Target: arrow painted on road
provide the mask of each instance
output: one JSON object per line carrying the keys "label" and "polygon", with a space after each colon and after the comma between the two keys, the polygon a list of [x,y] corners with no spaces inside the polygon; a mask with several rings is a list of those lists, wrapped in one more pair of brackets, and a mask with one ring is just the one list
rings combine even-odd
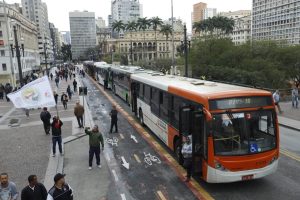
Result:
{"label": "arrow painted on road", "polygon": [[131,135],[131,139],[132,139],[136,142],[134,143],[138,143],[138,142],[135,136]]}
{"label": "arrow painted on road", "polygon": [[129,170],[129,164],[125,159],[124,157],[121,157],[122,161],[122,165],[127,169]]}

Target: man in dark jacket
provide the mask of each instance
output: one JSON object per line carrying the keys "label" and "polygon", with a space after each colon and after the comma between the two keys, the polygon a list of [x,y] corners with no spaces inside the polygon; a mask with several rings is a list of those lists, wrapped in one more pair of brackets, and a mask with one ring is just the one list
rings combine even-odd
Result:
{"label": "man in dark jacket", "polygon": [[63,124],[63,122],[58,118],[60,117],[56,116],[53,119],[53,121],[51,125],[52,129],[52,141],[53,145],[52,149],[53,153],[53,157],[55,157],[56,153],[56,143],[58,143],[59,149],[60,154],[63,155],[62,148],[62,141],[61,132],[61,128]]}
{"label": "man in dark jacket", "polygon": [[63,104],[65,111],[67,108],[68,96],[63,92],[61,96],[61,101]]}
{"label": "man in dark jacket", "polygon": [[74,108],[74,115],[76,116],[78,123],[79,128],[83,128],[83,123],[84,107],[78,102],[76,102],[76,106]]}
{"label": "man in dark jacket", "polygon": [[47,191],[44,185],[43,184],[38,182],[37,177],[36,175],[30,175],[28,178],[29,185],[24,188],[21,193],[21,200],[46,200],[47,198]]}
{"label": "man in dark jacket", "polygon": [[48,193],[47,200],[73,200],[73,189],[66,183],[65,182],[65,178],[64,180],[65,175],[60,173],[59,173],[54,176],[54,186],[50,189]]}
{"label": "man in dark jacket", "polygon": [[40,115],[40,119],[42,120],[44,127],[44,128],[46,135],[49,135],[50,133],[50,124],[51,114],[48,112],[46,107],[44,107],[43,110]]}
{"label": "man in dark jacket", "polygon": [[93,131],[89,131],[89,128],[86,128],[85,131],[86,134],[89,135],[89,147],[90,145],[89,154],[89,170],[93,169],[92,168],[92,163],[94,155],[95,153],[96,161],[96,162],[99,168],[101,168],[100,159],[100,142],[102,146],[102,150],[104,150],[104,143],[102,134],[100,133],[97,125],[95,125],[92,130]]}
{"label": "man in dark jacket", "polygon": [[77,82],[75,78],[73,82],[73,87],[75,93],[77,90]]}
{"label": "man in dark jacket", "polygon": [[112,109],[110,113],[111,119],[111,125],[110,132],[111,134],[114,126],[115,126],[115,132],[118,133],[118,126],[117,124],[118,118],[117,114],[118,116],[118,112],[115,105],[114,106],[113,104]]}

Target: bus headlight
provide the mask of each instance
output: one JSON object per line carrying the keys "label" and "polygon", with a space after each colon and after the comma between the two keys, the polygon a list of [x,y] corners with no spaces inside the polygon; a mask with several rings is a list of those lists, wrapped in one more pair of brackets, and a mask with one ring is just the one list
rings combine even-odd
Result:
{"label": "bus headlight", "polygon": [[223,165],[216,161],[215,162],[215,169],[217,169],[223,171],[228,171]]}

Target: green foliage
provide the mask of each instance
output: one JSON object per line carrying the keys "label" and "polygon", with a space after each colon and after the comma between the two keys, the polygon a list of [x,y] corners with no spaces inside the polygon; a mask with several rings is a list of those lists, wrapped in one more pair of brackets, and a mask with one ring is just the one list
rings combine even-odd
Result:
{"label": "green foliage", "polygon": [[69,44],[63,44],[61,48],[61,54],[62,58],[64,61],[64,62],[72,60],[72,56],[71,45]]}
{"label": "green foliage", "polygon": [[161,26],[161,28],[160,32],[164,35],[166,36],[166,41],[168,41],[169,35],[171,35],[173,31],[172,28],[172,26],[168,24],[165,24]]}
{"label": "green foliage", "polygon": [[204,76],[211,80],[216,80],[244,84],[257,87],[274,88],[284,88],[288,85],[287,83],[292,80],[297,84],[300,85],[300,59],[298,55],[300,54],[300,46],[281,46],[271,41],[267,41],[248,43],[239,46],[235,46],[230,39],[222,38],[211,38],[207,40],[195,40],[193,43],[189,58],[190,63],[193,70],[193,75],[196,77]]}

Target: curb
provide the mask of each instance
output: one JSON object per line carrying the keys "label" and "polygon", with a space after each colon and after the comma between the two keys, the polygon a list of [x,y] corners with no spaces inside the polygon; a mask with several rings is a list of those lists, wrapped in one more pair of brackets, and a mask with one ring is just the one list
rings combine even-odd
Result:
{"label": "curb", "polygon": [[[279,123],[280,126],[293,130],[298,131],[300,132],[300,128],[296,128],[282,123]],[[299,121],[299,123],[300,123],[300,122]]]}

